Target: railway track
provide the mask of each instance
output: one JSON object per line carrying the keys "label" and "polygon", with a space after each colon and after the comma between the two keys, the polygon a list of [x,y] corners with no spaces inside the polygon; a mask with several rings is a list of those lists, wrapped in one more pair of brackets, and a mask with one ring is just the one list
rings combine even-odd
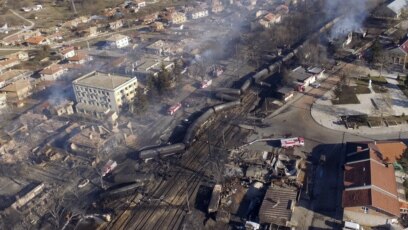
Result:
{"label": "railway track", "polygon": [[[155,187],[154,192],[148,196],[155,200],[149,203],[145,201],[138,205],[132,210],[125,210],[112,221],[105,229],[162,229],[164,225],[168,229],[178,229],[182,223],[188,210],[187,203],[187,199],[192,205],[201,183],[211,179],[211,173],[207,171],[209,156],[208,142],[202,140],[206,138],[204,132],[201,136],[200,140],[194,143],[192,147],[184,154],[179,167],[167,181],[160,180]],[[217,130],[214,135],[215,143],[211,143],[212,147],[223,148],[223,134],[227,143],[235,142],[239,142],[241,138],[248,134],[248,130],[242,130],[225,122],[219,122],[221,117],[226,113],[224,112],[215,117],[214,122],[206,129]],[[258,97],[256,93],[249,91],[243,98],[242,106],[229,111],[229,120],[233,120],[238,118],[250,110],[253,106]]]}

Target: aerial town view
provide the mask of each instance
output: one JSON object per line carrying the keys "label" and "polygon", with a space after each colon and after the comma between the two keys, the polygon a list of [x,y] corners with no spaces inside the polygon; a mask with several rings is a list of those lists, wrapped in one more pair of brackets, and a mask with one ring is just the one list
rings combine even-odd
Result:
{"label": "aerial town view", "polygon": [[408,229],[408,0],[0,0],[0,229],[91,230],[131,229],[152,230],[189,230],[356,229]]}

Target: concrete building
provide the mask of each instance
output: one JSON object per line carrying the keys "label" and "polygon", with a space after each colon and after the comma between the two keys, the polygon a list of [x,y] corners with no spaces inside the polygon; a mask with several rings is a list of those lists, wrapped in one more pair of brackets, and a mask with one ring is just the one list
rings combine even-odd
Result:
{"label": "concrete building", "polygon": [[118,21],[111,22],[109,23],[109,27],[111,30],[115,30],[119,29],[123,27],[123,21],[121,20],[116,20]]}
{"label": "concrete building", "polygon": [[74,64],[83,64],[92,59],[91,58],[91,57],[86,54],[87,53],[81,52],[76,52],[78,53],[74,56],[68,59],[69,63]]}
{"label": "concrete building", "polygon": [[94,71],[77,79],[73,82],[73,86],[77,103],[76,108],[78,113],[90,114],[94,114],[98,116],[104,116],[111,111],[119,113],[122,106],[126,103],[130,103],[135,96],[138,85],[137,79],[124,76],[109,74]]}
{"label": "concrete building", "polygon": [[408,1],[406,0],[395,0],[389,3],[390,4],[380,6],[379,8],[375,10],[374,15],[374,16],[382,18],[387,18],[396,19],[400,18],[401,15],[404,10],[408,8]]}
{"label": "concrete building", "polygon": [[28,53],[23,51],[18,52],[14,53],[1,57],[0,58],[0,72],[13,67],[20,64],[23,61],[27,61],[28,59]]}
{"label": "concrete building", "polygon": [[278,89],[277,92],[280,96],[281,99],[286,102],[290,100],[294,95],[294,91],[293,88],[287,87],[282,87]]}
{"label": "concrete building", "polygon": [[146,1],[142,0],[136,0],[134,1],[138,7],[139,8],[145,7],[146,5]]}
{"label": "concrete building", "polygon": [[151,27],[153,31],[158,32],[164,30],[164,26],[162,22],[156,22],[152,23]]}
{"label": "concrete building", "polygon": [[33,72],[28,70],[9,70],[2,73],[0,73],[0,88],[4,87],[18,80],[23,79],[28,79]]}
{"label": "concrete building", "polygon": [[124,35],[118,34],[116,34],[110,37],[106,40],[109,45],[113,47],[118,48],[120,49],[128,46],[129,44],[129,37]]}
{"label": "concrete building", "polygon": [[162,69],[162,65],[167,70],[171,71],[174,67],[174,62],[170,61],[170,59],[168,58],[163,58],[161,59],[148,56],[147,56],[136,62],[134,71],[136,75],[142,77],[146,77],[150,75],[157,76],[158,76],[158,74]]}
{"label": "concrete building", "polygon": [[166,18],[168,22],[177,25],[182,24],[186,22],[187,20],[187,18],[185,14],[180,12],[172,12],[168,14],[167,14]]}
{"label": "concrete building", "polygon": [[49,109],[50,109],[51,114],[58,116],[66,115],[70,115],[74,113],[74,111],[73,107],[74,103],[71,101],[66,100],[62,102],[57,104],[58,105],[51,105]]}
{"label": "concrete building", "polygon": [[21,79],[6,86],[0,89],[0,91],[7,94],[7,101],[12,103],[20,101],[26,98],[30,95],[31,95],[32,86],[29,80]]}
{"label": "concrete building", "polygon": [[392,141],[384,142],[369,142],[347,143],[346,152],[346,162],[344,166],[344,187],[342,204],[344,209],[344,213],[343,217],[345,221],[353,221],[366,226],[374,226],[386,224],[400,216],[400,206],[398,196],[395,172],[393,165],[401,156],[406,147],[405,143]]}
{"label": "concrete building", "polygon": [[76,52],[73,46],[68,46],[70,47],[65,47],[61,48],[59,52],[62,58],[67,59],[72,57],[75,56]]}
{"label": "concrete building", "polygon": [[67,21],[61,25],[64,27],[69,28],[74,28],[78,26],[79,24],[86,23],[89,21],[89,18],[84,16],[79,16],[81,17],[78,17],[69,21]]}
{"label": "concrete building", "polygon": [[165,51],[166,53],[166,43],[162,40],[158,40],[147,46],[145,48],[148,53],[158,55],[162,55]]}
{"label": "concrete building", "polygon": [[308,86],[316,81],[316,75],[313,74],[308,72],[306,69],[300,66],[296,68],[290,73],[290,76],[294,79],[294,83],[296,84],[298,92],[299,91],[304,91],[307,86],[308,88]]}
{"label": "concrete building", "polygon": [[189,12],[189,18],[194,20],[197,19],[205,17],[209,16],[207,15],[209,14],[207,9],[194,9],[193,11]]}
{"label": "concrete building", "polygon": [[211,5],[211,12],[216,14],[221,12],[225,9],[224,8],[220,0],[212,0]]}
{"label": "concrete building", "polygon": [[46,81],[54,81],[60,78],[67,70],[67,68],[62,65],[56,64],[51,64],[51,65],[47,67],[40,71],[41,79],[41,80]]}

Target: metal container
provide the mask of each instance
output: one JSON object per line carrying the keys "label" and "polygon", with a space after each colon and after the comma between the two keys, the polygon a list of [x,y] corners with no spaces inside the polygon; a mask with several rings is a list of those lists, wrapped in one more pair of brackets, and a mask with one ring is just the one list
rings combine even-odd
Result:
{"label": "metal container", "polygon": [[241,105],[241,101],[239,100],[235,100],[237,101],[234,101],[226,103],[221,104],[213,107],[215,112],[217,112],[228,109]]}
{"label": "metal container", "polygon": [[239,100],[241,99],[237,96],[233,96],[228,94],[222,93],[217,93],[215,96],[220,99],[224,101],[234,101]]}
{"label": "metal container", "polygon": [[242,85],[240,89],[242,94],[246,92],[251,85],[252,81],[252,79],[249,79],[245,81],[243,85]]}
{"label": "metal container", "polygon": [[151,159],[157,157],[159,155],[159,151],[158,153],[157,148],[153,148],[155,149],[151,149],[140,151],[139,156],[139,158],[144,160],[149,159]]}
{"label": "metal container", "polygon": [[215,90],[215,91],[226,94],[235,95],[239,95],[237,96],[241,95],[241,91],[240,89],[226,88],[218,88],[216,89]]}
{"label": "metal container", "polygon": [[118,174],[112,177],[115,184],[121,184],[128,183],[141,182],[150,181],[154,179],[154,175],[153,174],[136,173],[132,174]]}
{"label": "metal container", "polygon": [[159,151],[160,156],[164,156],[170,154],[178,153],[186,151],[185,150],[185,145],[182,143],[177,143],[179,144],[175,144],[162,147],[158,148],[157,149],[158,153]]}
{"label": "metal container", "polygon": [[255,80],[257,80],[267,75],[268,73],[268,69],[265,68],[258,72],[254,75],[251,77]]}

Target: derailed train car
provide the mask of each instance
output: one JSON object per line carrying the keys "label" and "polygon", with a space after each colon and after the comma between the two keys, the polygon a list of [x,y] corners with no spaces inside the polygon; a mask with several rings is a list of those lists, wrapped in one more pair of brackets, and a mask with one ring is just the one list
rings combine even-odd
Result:
{"label": "derailed train car", "polygon": [[140,159],[145,160],[149,160],[154,158],[158,158],[165,157],[176,154],[177,153],[182,153],[184,152],[186,147],[185,146],[183,143],[178,143],[176,144],[158,147],[140,151],[139,156]]}
{"label": "derailed train car", "polygon": [[113,182],[116,184],[136,183],[142,182],[146,182],[154,180],[154,176],[153,174],[139,173],[132,173],[130,174],[117,174],[113,176],[112,177]]}
{"label": "derailed train car", "polygon": [[144,183],[143,182],[139,182],[137,183],[129,183],[116,185],[107,189],[108,190],[103,191],[99,194],[99,198],[101,199],[105,199],[107,198],[111,199],[118,198],[126,196],[133,194],[139,189],[144,186]]}

